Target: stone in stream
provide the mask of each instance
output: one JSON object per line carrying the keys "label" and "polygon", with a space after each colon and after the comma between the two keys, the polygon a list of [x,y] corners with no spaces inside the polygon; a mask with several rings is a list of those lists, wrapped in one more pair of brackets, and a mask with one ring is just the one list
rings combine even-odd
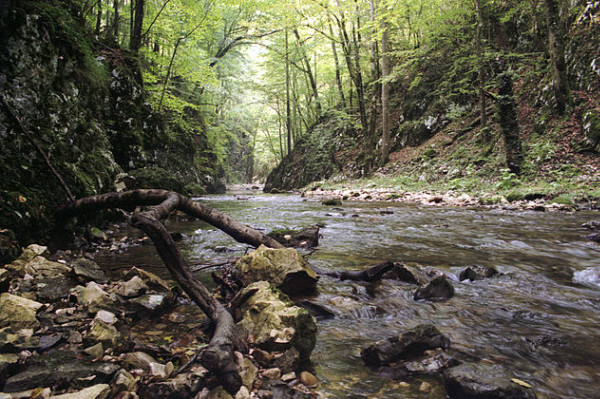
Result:
{"label": "stone in stream", "polygon": [[319,277],[298,252],[294,248],[276,249],[272,249],[261,245],[256,250],[241,258],[235,265],[234,275],[246,285],[259,281],[267,281],[280,289],[285,293],[291,295],[297,295],[314,291]]}
{"label": "stone in stream", "polygon": [[333,196],[331,197],[327,197],[322,200],[322,205],[329,206],[341,206],[342,204],[342,199],[341,197]]}
{"label": "stone in stream", "polygon": [[444,372],[444,378],[446,390],[449,398],[454,399],[533,399],[537,397],[532,389],[526,382],[516,378],[512,378],[500,365],[466,363],[449,369]]}
{"label": "stone in stream", "polygon": [[384,274],[383,278],[396,280],[404,282],[411,284],[421,285],[425,284],[428,280],[424,272],[421,271],[414,267],[408,266],[401,262],[394,262],[394,265],[391,270],[390,270]]}
{"label": "stone in stream", "polygon": [[244,296],[244,292],[256,291],[239,307],[242,317],[239,324],[247,330],[254,338],[255,343],[259,348],[269,351],[277,350],[281,351],[296,347],[302,359],[308,359],[316,343],[317,326],[314,317],[306,310],[293,305],[286,296],[266,281],[261,281],[251,284],[243,290],[241,295]]}
{"label": "stone in stream", "polygon": [[471,281],[480,280],[493,277],[498,275],[498,271],[494,268],[489,266],[471,265],[462,270],[459,274],[459,281],[469,280]]}
{"label": "stone in stream", "polygon": [[289,229],[274,230],[268,234],[268,235],[287,247],[294,247],[313,248],[318,246],[319,238],[319,226],[315,225],[298,230],[287,230]]}
{"label": "stone in stream", "polygon": [[454,296],[454,288],[450,282],[443,276],[440,276],[435,278],[428,284],[424,287],[421,287],[416,290],[413,296],[414,300],[419,300],[423,299],[431,301],[444,301],[449,299]]}
{"label": "stone in stream", "polygon": [[441,334],[435,326],[428,324],[422,324],[413,329],[374,343],[361,351],[361,357],[368,365],[379,366],[387,364],[413,356],[421,354],[426,350],[439,348],[446,349],[450,344],[450,340],[445,336]]}
{"label": "stone in stream", "polygon": [[92,362],[88,360],[77,360],[75,352],[62,351],[58,351],[45,356],[33,356],[28,359],[25,370],[7,379],[3,389],[6,392],[19,392],[39,387],[62,386],[67,385],[76,389],[109,382],[119,367],[111,363],[97,362]]}

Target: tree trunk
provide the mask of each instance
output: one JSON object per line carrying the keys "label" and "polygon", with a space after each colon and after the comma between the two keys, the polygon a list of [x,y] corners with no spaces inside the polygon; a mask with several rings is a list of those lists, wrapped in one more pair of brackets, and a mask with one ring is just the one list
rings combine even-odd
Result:
{"label": "tree trunk", "polygon": [[293,32],[295,36],[298,46],[301,52],[303,62],[306,74],[310,84],[310,88],[312,92],[312,97],[315,99],[317,111],[318,116],[321,112],[321,106],[317,87],[316,78],[312,71],[310,60],[306,53],[306,50],[301,40],[298,30],[294,28]]}
{"label": "tree trunk", "polygon": [[476,37],[476,50],[478,61],[479,98],[480,114],[480,124],[481,128],[485,128],[487,124],[486,103],[486,96],[484,91],[485,79],[485,67],[483,53],[482,35],[484,20],[483,13],[480,0],[474,0],[476,8],[478,19]]}
{"label": "tree trunk", "polygon": [[521,144],[519,134],[519,129],[517,109],[514,97],[512,79],[509,72],[505,72],[499,75],[499,92],[497,97],[499,122],[502,130],[505,141],[505,148],[507,165],[511,173],[520,174],[523,158]]}
{"label": "tree trunk", "polygon": [[242,381],[237,369],[234,350],[245,351],[245,346],[241,337],[241,333],[230,314],[222,304],[218,302],[192,273],[162,222],[173,211],[177,209],[207,222],[229,234],[237,240],[256,246],[262,244],[276,248],[284,247],[273,239],[236,221],[221,212],[201,204],[195,203],[190,199],[179,194],[163,190],[134,190],[120,193],[109,193],[81,199],[66,205],[60,210],[60,216],[66,217],[109,208],[119,208],[132,211],[139,206],[152,206],[145,211],[136,213],[130,218],[131,225],[144,231],[152,240],[159,255],[174,278],[182,288],[190,297],[215,324],[215,331],[209,345],[202,353],[201,360],[204,366],[218,376],[220,382],[229,393],[234,394],[241,388]]}
{"label": "tree trunk", "polygon": [[119,35],[119,0],[114,0],[113,3],[114,15],[112,30],[113,35],[118,43]]}
{"label": "tree trunk", "polygon": [[548,47],[551,59],[553,80],[553,87],[557,104],[556,103],[558,113],[563,115],[568,107],[571,103],[571,96],[567,78],[567,69],[565,59],[565,37],[564,28],[561,22],[557,0],[545,0],[546,8],[546,17],[548,29]]}
{"label": "tree trunk", "polygon": [[132,33],[130,39],[130,50],[135,53],[139,51],[142,41],[142,32],[144,16],[144,6],[145,0],[135,0],[135,11],[133,28]]}
{"label": "tree trunk", "polygon": [[102,20],[102,2],[101,0],[97,2],[97,10],[96,19],[95,34],[98,38],[100,36]]}
{"label": "tree trunk", "polygon": [[341,69],[336,48],[335,41],[333,40],[334,34],[331,22],[329,22],[328,25],[331,38],[331,45],[335,68],[336,82],[340,98],[342,108],[346,108],[346,102],[342,83],[341,74]]}
{"label": "tree trunk", "polygon": [[291,112],[290,89],[290,77],[289,54],[289,49],[288,32],[286,28],[285,35],[285,83],[286,95],[286,122],[287,144],[287,154],[290,155],[292,148],[292,127]]}
{"label": "tree trunk", "polygon": [[389,161],[390,145],[390,116],[389,93],[389,86],[388,77],[390,73],[390,69],[388,41],[388,25],[384,18],[381,23],[382,27],[382,52],[381,56],[382,66],[382,88],[381,92],[382,114],[382,134],[381,157],[381,164],[384,165]]}

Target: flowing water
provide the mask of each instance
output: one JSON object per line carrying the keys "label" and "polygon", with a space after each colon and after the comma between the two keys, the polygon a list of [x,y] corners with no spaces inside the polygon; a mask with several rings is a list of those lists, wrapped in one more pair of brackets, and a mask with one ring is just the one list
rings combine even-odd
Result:
{"label": "flowing water", "polygon": [[[573,283],[574,272],[583,280],[600,266],[600,245],[587,240],[582,223],[599,218],[598,213],[584,212],[569,214],[440,207],[423,207],[407,204],[373,203],[348,203],[338,208],[324,207],[317,202],[286,195],[228,195],[203,197],[202,201],[253,227],[267,232],[275,228],[296,228],[322,222],[322,237],[318,250],[308,257],[309,263],[322,270],[356,270],[388,260],[419,264],[455,276],[467,265],[493,266],[502,274],[498,277],[472,282],[453,281],[457,294],[447,302],[415,302],[412,297],[415,286],[386,280],[376,284],[341,282],[329,277],[320,278],[318,295],[310,300],[332,310],[336,315],[334,319],[320,320],[318,342],[311,358],[324,396],[346,398],[445,398],[444,391],[439,381],[431,377],[400,380],[365,366],[360,357],[360,349],[370,343],[424,323],[432,323],[452,341],[452,350],[461,358],[501,364],[511,376],[532,384],[539,398],[600,398],[600,286]],[[202,221],[173,223],[170,228],[188,236],[180,245],[189,262],[212,263],[241,255],[248,249]],[[113,265],[139,265],[160,268],[161,264],[150,246],[134,248],[113,258],[103,257],[101,262]],[[427,392],[418,391],[424,380],[431,384]],[[209,283],[208,272],[199,272],[201,279]]]}

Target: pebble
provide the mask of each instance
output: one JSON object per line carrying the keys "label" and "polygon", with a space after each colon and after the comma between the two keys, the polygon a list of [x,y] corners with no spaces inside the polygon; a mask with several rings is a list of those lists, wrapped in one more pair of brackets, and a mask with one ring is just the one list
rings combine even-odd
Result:
{"label": "pebble", "polygon": [[300,380],[305,386],[309,387],[313,387],[317,386],[318,382],[318,380],[314,375],[307,371],[302,371],[300,374]]}
{"label": "pebble", "polygon": [[281,370],[277,368],[271,368],[264,370],[262,374],[263,376],[264,377],[270,379],[279,379],[281,376]]}
{"label": "pebble", "polygon": [[429,392],[431,389],[431,384],[427,382],[422,382],[419,387],[419,391],[422,392]]}

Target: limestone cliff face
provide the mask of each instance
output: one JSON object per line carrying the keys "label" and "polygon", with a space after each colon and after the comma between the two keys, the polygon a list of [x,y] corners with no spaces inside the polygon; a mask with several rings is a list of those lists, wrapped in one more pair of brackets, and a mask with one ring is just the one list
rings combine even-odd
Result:
{"label": "limestone cliff face", "polygon": [[[70,1],[23,2],[9,9],[4,9],[4,17],[0,23],[0,81],[2,93],[13,112],[47,155],[54,167],[63,178],[75,196],[80,197],[113,190],[114,179],[117,174],[135,167],[142,167],[153,161],[153,149],[163,147],[166,134],[163,118],[154,112],[144,99],[142,81],[137,60],[120,51],[93,42],[83,23],[69,7]],[[2,174],[0,181],[0,229],[12,229],[24,243],[29,238],[38,238],[48,233],[55,208],[66,201],[66,195],[40,154],[28,139],[4,105],[0,105],[0,167]]]}

